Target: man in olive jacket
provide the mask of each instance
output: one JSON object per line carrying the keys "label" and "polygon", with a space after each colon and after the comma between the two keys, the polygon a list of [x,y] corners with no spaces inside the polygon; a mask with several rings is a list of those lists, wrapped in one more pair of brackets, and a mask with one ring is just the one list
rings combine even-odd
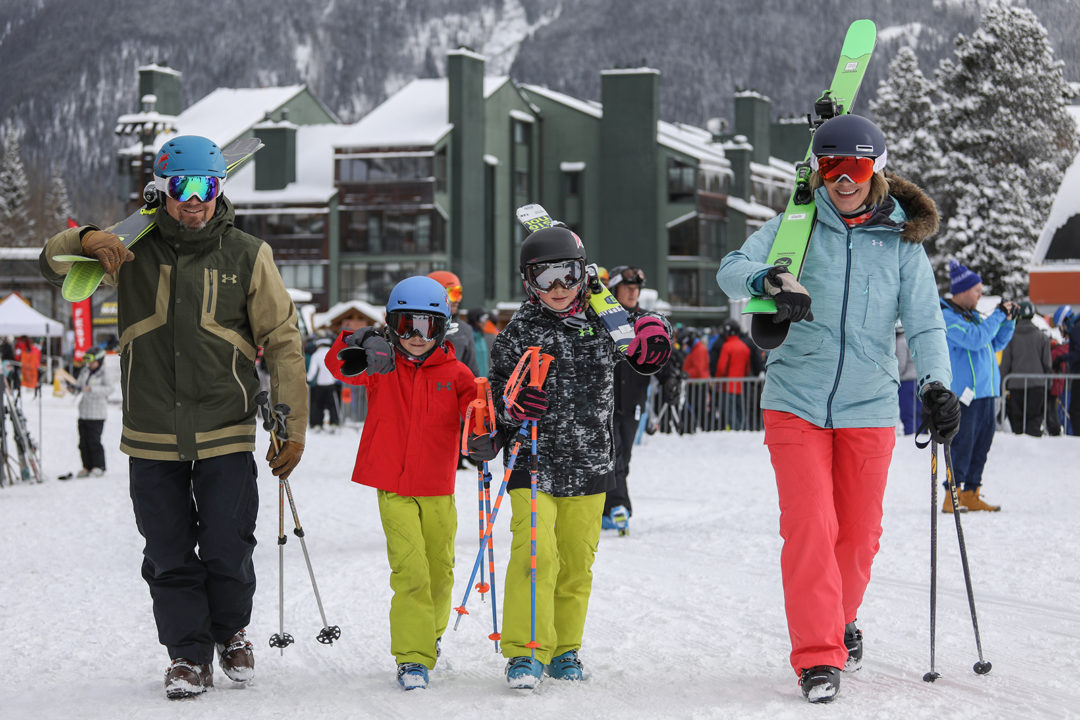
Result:
{"label": "man in olive jacket", "polygon": [[137,527],[145,539],[142,574],[149,586],[159,638],[172,659],[164,680],[167,698],[181,698],[201,693],[213,685],[212,664],[216,645],[223,671],[233,681],[244,682],[252,678],[255,660],[244,630],[250,619],[255,585],[253,556],[258,498],[255,446],[258,382],[255,366],[257,347],[262,346],[271,377],[272,400],[290,405],[287,443],[267,456],[274,475],[285,479],[297,465],[303,450],[307,408],[306,378],[296,312],[266,243],[234,228],[234,207],[221,193],[226,174],[220,149],[206,137],[182,136],[168,141],[157,156],[155,178],[160,204],[153,229],[130,251],[116,235],[89,225],[60,232],[47,242],[39,262],[44,277],[58,286],[72,265],[52,260],[58,254],[80,254],[97,259],[106,272],[105,282],[117,287],[123,398],[122,451],[128,455],[130,491]]}

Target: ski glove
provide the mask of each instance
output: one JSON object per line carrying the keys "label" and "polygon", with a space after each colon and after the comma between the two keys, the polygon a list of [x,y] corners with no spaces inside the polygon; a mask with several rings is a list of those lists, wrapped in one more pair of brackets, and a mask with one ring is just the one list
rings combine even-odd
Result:
{"label": "ski glove", "polygon": [[279,452],[275,456],[273,444],[269,447],[266,457],[273,474],[283,480],[287,479],[300,461],[305,446],[295,441],[286,441],[280,448]]}
{"label": "ski glove", "polygon": [[514,404],[509,407],[507,411],[510,418],[516,422],[533,421],[539,420],[548,409],[548,395],[542,388],[527,386],[520,390]]}
{"label": "ski glove", "polygon": [[359,375],[365,371],[370,375],[391,373],[395,368],[395,360],[393,350],[387,341],[372,328],[361,328],[351,334],[345,341],[346,347],[338,352],[338,358],[342,361],[341,374],[348,377]]}
{"label": "ski glove", "polygon": [[804,320],[813,321],[814,317],[811,308],[811,299],[808,292],[785,267],[774,266],[765,274],[763,286],[766,294],[776,302],[777,311],[773,317],[773,323],[780,323],[786,321],[796,322]]}
{"label": "ski glove", "polygon": [[492,460],[498,455],[498,447],[494,438],[486,434],[472,435],[467,442],[468,454],[468,459],[476,465]]}
{"label": "ski glove", "polygon": [[97,230],[92,230],[81,236],[81,245],[84,254],[97,260],[108,275],[116,272],[123,263],[134,260],[135,256],[124,244],[120,237],[108,232]]}
{"label": "ski glove", "polygon": [[663,322],[653,316],[643,316],[637,320],[634,326],[635,337],[631,342],[626,352],[627,357],[645,374],[652,374],[659,370],[667,361],[671,353],[671,341]]}
{"label": "ski glove", "polygon": [[922,412],[924,425],[929,431],[934,440],[944,443],[949,443],[958,431],[961,418],[961,408],[958,396],[939,382],[932,382],[927,384],[922,393],[922,399],[923,407]]}

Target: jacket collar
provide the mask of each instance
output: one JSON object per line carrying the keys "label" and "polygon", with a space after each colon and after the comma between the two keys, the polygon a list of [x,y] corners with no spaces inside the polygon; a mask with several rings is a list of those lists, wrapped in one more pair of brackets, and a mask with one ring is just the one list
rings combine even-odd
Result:
{"label": "jacket collar", "polygon": [[218,199],[215,213],[203,229],[195,231],[189,230],[166,212],[164,206],[160,208],[156,221],[161,237],[170,242],[178,242],[180,251],[185,252],[200,251],[208,245],[218,241],[234,224],[235,214],[234,205],[222,194]]}
{"label": "jacket collar", "polygon": [[[899,230],[902,240],[906,242],[921,243],[937,231],[939,224],[939,216],[934,202],[926,193],[913,183],[895,174],[885,173],[889,184],[889,195],[884,202],[879,205],[872,217],[858,227],[878,227]],[[819,211],[819,217],[830,225],[845,231],[849,229],[833,205],[825,188],[821,186],[815,193],[815,198]],[[820,211],[829,208],[824,213]]]}

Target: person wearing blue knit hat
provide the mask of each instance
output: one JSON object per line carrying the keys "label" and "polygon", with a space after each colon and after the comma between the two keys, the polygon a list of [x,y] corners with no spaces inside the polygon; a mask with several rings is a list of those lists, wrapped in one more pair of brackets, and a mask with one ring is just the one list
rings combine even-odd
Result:
{"label": "person wearing blue knit hat", "polygon": [[[999,511],[1001,507],[987,502],[980,496],[983,470],[993,438],[996,423],[995,400],[1000,394],[1001,378],[996,353],[1006,347],[1013,336],[1018,307],[1015,303],[1003,300],[986,319],[976,309],[982,295],[983,285],[980,275],[954,260],[950,260],[948,265],[951,298],[941,300],[952,371],[951,390],[960,398],[961,418],[959,429],[952,443],[953,472],[962,511]],[[951,498],[946,494],[942,512],[953,513]]]}

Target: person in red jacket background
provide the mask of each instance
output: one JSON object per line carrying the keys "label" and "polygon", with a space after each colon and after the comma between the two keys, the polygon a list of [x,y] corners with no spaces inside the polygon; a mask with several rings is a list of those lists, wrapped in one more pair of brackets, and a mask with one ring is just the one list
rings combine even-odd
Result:
{"label": "person in red jacket background", "polygon": [[[751,349],[740,336],[740,329],[736,320],[728,320],[722,329],[726,336],[721,347],[714,377],[746,377],[750,375],[751,359]],[[746,414],[745,402],[743,398],[743,382],[727,382],[722,385],[723,401],[721,427],[727,426],[732,430],[743,430]]]}
{"label": "person in red jacket background", "polygon": [[417,276],[400,281],[393,289],[388,302],[386,336],[370,327],[340,334],[324,360],[332,374],[345,383],[366,386],[368,411],[352,477],[353,482],[376,488],[381,519],[386,538],[392,596],[390,611],[391,654],[396,658],[398,683],[406,690],[428,687],[428,671],[436,665],[439,639],[447,627],[451,606],[457,514],[454,497],[460,423],[475,392],[474,374],[456,358],[452,346],[443,343],[450,319],[450,308],[445,288],[432,278]]}

